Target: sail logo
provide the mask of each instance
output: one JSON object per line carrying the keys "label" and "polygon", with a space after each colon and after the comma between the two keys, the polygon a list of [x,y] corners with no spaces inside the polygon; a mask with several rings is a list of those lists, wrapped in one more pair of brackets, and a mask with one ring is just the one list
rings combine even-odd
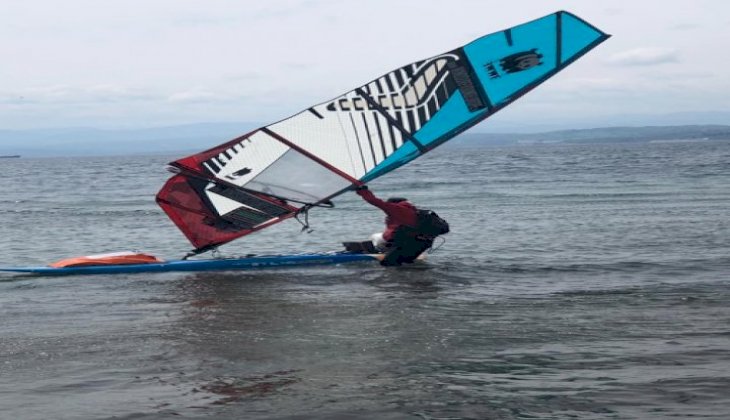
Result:
{"label": "sail logo", "polygon": [[227,178],[231,180],[235,180],[252,172],[251,168],[246,167],[242,169],[234,172],[232,174],[226,175],[226,179]]}
{"label": "sail logo", "polygon": [[512,54],[500,59],[498,63],[494,62],[490,62],[484,65],[491,79],[496,79],[501,77],[506,74],[511,74],[531,69],[543,64],[541,61],[543,55],[539,53],[537,49],[533,47],[533,49]]}

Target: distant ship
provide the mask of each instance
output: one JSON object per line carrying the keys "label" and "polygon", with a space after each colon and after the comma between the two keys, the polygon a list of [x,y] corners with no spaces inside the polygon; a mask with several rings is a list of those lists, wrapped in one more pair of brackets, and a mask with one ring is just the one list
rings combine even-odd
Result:
{"label": "distant ship", "polygon": [[19,158],[22,156],[18,155],[0,155],[0,158]]}

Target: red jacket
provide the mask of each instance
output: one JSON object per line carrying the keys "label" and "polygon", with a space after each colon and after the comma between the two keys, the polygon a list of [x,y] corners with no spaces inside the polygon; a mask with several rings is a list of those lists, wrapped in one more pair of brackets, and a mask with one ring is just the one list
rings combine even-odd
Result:
{"label": "red jacket", "polygon": [[357,190],[356,193],[369,203],[383,210],[386,214],[386,229],[383,233],[383,238],[387,241],[391,241],[396,229],[403,225],[413,227],[417,226],[417,208],[408,201],[403,201],[396,203],[389,203],[378,198],[369,190]]}

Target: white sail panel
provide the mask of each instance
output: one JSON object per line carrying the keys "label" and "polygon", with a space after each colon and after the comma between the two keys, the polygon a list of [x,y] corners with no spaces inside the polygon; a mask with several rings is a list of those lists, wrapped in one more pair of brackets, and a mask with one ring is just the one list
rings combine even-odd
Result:
{"label": "white sail panel", "polygon": [[216,177],[239,186],[244,185],[259,174],[288,151],[289,147],[264,133],[257,131],[216,156],[204,162],[203,166],[215,175]]}
{"label": "white sail panel", "polygon": [[357,137],[353,131],[346,126],[351,124],[347,115],[340,115],[340,113],[327,111],[324,107],[315,107],[312,111],[308,110],[269,126],[271,130],[302,149],[332,166],[356,179],[364,175],[360,153],[357,143]]}

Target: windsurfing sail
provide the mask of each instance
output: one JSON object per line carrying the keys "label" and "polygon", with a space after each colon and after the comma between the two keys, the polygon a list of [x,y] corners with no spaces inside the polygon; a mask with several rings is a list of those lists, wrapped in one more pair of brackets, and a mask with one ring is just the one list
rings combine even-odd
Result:
{"label": "windsurfing sail", "polygon": [[292,217],[313,205],[321,204],[354,187],[377,178],[411,161],[495,113],[552,76],[608,38],[608,35],[571,13],[560,11],[539,19],[482,37],[460,48],[401,67],[338,97],[311,107],[291,117],[258,129],[211,149],[169,163],[176,173],[157,194],[157,202],[196,248],[195,252],[202,252]]}

